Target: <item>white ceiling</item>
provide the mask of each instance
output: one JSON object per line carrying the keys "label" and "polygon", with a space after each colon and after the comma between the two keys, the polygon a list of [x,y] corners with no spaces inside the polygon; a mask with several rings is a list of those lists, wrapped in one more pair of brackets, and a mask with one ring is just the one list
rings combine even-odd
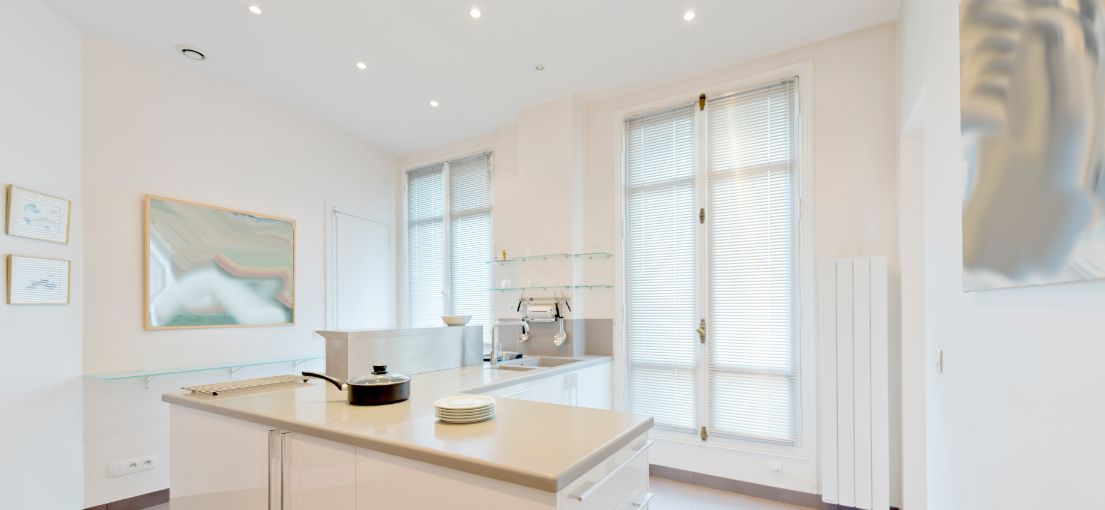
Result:
{"label": "white ceiling", "polygon": [[[627,86],[665,82],[895,19],[901,0],[390,0],[40,0],[84,29],[170,58],[292,104],[358,134],[375,145],[399,155],[481,134],[511,124],[520,109],[576,93]],[[208,55],[206,62],[192,62],[179,55],[176,46],[190,44]],[[686,23],[681,16],[688,7],[698,12],[695,20]],[[258,4],[265,12],[258,17],[247,10],[249,4]],[[474,5],[481,9],[483,16],[475,20],[467,14]],[[367,71],[355,69],[357,60],[368,63]],[[427,105],[432,98],[442,103],[436,110]],[[533,70],[538,63],[547,66],[543,72]]]}

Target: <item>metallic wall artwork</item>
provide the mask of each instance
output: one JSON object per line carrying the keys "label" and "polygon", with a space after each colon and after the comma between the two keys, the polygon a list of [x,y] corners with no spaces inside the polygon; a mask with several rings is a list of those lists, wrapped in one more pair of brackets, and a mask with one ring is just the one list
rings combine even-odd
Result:
{"label": "metallic wall artwork", "polygon": [[1023,0],[963,0],[961,4],[961,125],[967,166],[963,192],[963,245],[964,289],[974,290],[1105,278],[1105,85],[1105,0],[1055,1]]}
{"label": "metallic wall artwork", "polygon": [[294,257],[295,223],[290,220],[159,197],[146,196],[146,289],[145,328],[150,329],[277,325],[294,323]]}

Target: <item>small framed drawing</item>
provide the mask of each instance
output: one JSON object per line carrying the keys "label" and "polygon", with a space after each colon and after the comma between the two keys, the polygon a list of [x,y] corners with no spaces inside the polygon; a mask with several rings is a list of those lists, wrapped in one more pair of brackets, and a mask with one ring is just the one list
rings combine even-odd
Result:
{"label": "small framed drawing", "polygon": [[50,259],[8,255],[7,263],[8,287],[7,300],[8,304],[68,304],[70,300],[70,261],[64,260]]}
{"label": "small framed drawing", "polygon": [[69,200],[40,193],[9,185],[7,191],[7,231],[9,235],[41,240],[64,244],[68,244],[70,215],[71,204]]}

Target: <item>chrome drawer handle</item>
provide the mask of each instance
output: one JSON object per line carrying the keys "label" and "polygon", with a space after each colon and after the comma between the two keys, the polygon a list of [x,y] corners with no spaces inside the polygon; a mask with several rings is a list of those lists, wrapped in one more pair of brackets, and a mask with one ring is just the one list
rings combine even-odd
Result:
{"label": "chrome drawer handle", "polygon": [[648,450],[653,444],[652,440],[647,440],[634,449],[635,451],[632,456],[598,481],[590,485],[590,487],[581,493],[570,496],[577,501],[582,502],[593,494],[599,488],[619,473],[626,466],[642,453]]}
{"label": "chrome drawer handle", "polygon": [[647,492],[640,497],[634,502],[631,505],[635,508],[641,508],[647,506],[653,498],[654,494],[655,493]]}

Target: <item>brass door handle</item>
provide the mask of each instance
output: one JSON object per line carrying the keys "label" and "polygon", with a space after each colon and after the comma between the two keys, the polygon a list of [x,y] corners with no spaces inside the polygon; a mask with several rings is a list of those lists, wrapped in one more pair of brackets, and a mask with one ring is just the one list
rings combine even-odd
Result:
{"label": "brass door handle", "polygon": [[700,322],[699,326],[696,330],[700,340],[700,343],[705,343],[706,339],[706,324],[703,318]]}

